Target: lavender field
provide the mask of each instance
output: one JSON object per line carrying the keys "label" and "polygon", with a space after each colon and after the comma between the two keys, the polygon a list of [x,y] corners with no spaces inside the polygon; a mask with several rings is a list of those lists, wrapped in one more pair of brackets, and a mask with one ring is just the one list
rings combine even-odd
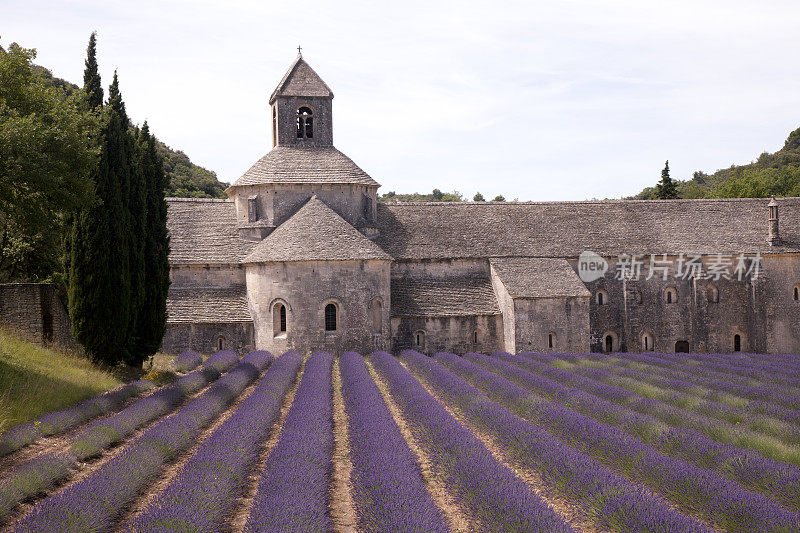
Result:
{"label": "lavender field", "polygon": [[509,531],[800,532],[800,357],[788,355],[712,354],[437,354],[431,357],[416,352],[303,356],[291,351],[277,357],[261,350],[240,356],[227,350],[204,360],[196,352],[177,358],[178,380],[161,388],[140,382],[0,434],[0,531],[48,532]]}

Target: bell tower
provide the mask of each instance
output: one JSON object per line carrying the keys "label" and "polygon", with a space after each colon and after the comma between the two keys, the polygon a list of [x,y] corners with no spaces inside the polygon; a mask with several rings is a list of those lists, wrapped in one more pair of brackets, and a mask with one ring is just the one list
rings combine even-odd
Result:
{"label": "bell tower", "polygon": [[298,46],[298,56],[271,96],[269,102],[271,109],[272,146],[315,147],[332,146],[332,100],[334,95],[327,85],[303,58]]}

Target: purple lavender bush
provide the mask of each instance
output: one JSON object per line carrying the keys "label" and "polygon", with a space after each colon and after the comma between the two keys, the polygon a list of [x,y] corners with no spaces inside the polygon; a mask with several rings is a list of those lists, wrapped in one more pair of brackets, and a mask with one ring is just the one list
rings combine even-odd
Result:
{"label": "purple lavender bush", "polygon": [[481,530],[500,531],[574,531],[532,489],[509,469],[495,459],[478,438],[468,429],[463,426],[392,356],[385,352],[375,352],[370,358],[371,363],[388,385],[391,396],[398,405],[415,438],[428,454],[435,469],[460,502],[468,508],[470,518]]}
{"label": "purple lavender bush", "polygon": [[[614,398],[624,394],[611,385],[605,385],[524,357],[496,351],[492,356],[517,366],[520,371],[501,365],[491,366],[494,372],[536,393],[546,395],[561,403],[569,405],[572,410],[609,424],[638,437],[648,444],[655,446],[665,454],[687,460],[702,468],[713,470],[753,490],[764,492],[796,510],[800,510],[800,467],[770,459],[758,453],[729,444],[713,441],[690,427],[671,428],[652,416],[638,412],[619,404],[602,399],[607,396]],[[563,387],[554,395],[548,395],[546,391],[552,390],[552,382],[543,376],[572,385]],[[480,365],[487,360],[485,356],[477,354],[465,354],[465,358]],[[550,386],[540,387],[539,383],[549,383]],[[675,418],[682,414],[676,409]],[[623,391],[628,399],[629,391]]]}
{"label": "purple lavender bush", "polygon": [[595,522],[608,529],[618,531],[708,531],[702,524],[669,507],[665,502],[599,463],[584,453],[574,449],[541,428],[519,417],[506,408],[488,399],[486,395],[433,360],[416,352],[406,351],[401,353],[401,357],[413,372],[419,375],[449,403],[457,406],[470,421],[490,434],[521,464],[539,473],[544,481],[580,508]]}
{"label": "purple lavender bush", "polygon": [[[525,418],[545,428],[565,441],[625,474],[628,478],[644,484],[689,511],[705,517],[719,527],[731,531],[791,531],[800,528],[800,515],[781,506],[772,499],[750,491],[714,472],[699,468],[685,461],[669,457],[631,435],[622,434],[614,427],[574,412],[557,402],[534,397],[529,391],[462,358],[449,354],[442,354],[438,360],[445,362],[452,371],[485,392],[491,398]],[[487,368],[503,368],[509,372],[524,372],[513,365],[488,356],[481,356],[486,358]]]}
{"label": "purple lavender bush", "polygon": [[174,384],[163,387],[153,394],[142,399],[115,414],[90,424],[73,442],[69,451],[77,460],[82,461],[99,454],[104,450],[120,442],[142,427],[174,410],[190,395],[204,387],[219,377],[218,371],[211,367],[201,369],[181,377]]}
{"label": "purple lavender bush", "polygon": [[329,531],[333,528],[328,512],[329,497],[328,493],[332,470],[333,434],[332,401],[332,370],[333,356],[323,352],[312,355],[306,362],[300,385],[283,426],[281,436],[261,472],[258,487],[244,531],[248,532],[267,531]]}
{"label": "purple lavender bush", "polygon": [[18,531],[33,532],[90,533],[108,530],[122,511],[158,476],[164,464],[173,459],[176,455],[192,446],[203,429],[221,414],[232,402],[259,374],[259,370],[250,363],[241,363],[216,382],[205,392],[190,402],[177,412],[159,421],[120,453],[90,475],[40,501],[15,526]]}
{"label": "purple lavender bush", "polygon": [[235,366],[239,361],[239,356],[235,352],[228,350],[223,350],[217,352],[207,359],[202,365],[206,368],[212,368],[220,372],[224,372]]}
{"label": "purple lavender bush", "polygon": [[4,473],[4,477],[0,482],[0,521],[4,518],[13,507],[24,499],[37,495],[68,476],[75,463],[74,459],[67,454],[59,453],[47,453],[37,457],[12,471]]}
{"label": "purple lavender bush", "polygon": [[379,390],[368,371],[363,357],[356,352],[346,352],[340,359],[343,398],[348,419],[348,438],[353,469],[351,477],[359,529],[370,532],[395,531],[412,531],[445,532],[449,529],[426,487],[419,465],[394,420]]}
{"label": "purple lavender bush", "polygon": [[193,350],[186,350],[177,356],[174,361],[174,365],[176,372],[185,373],[193,370],[203,362],[202,355]]}
{"label": "purple lavender bush", "polygon": [[[260,447],[280,413],[283,400],[296,378],[303,359],[297,352],[289,351],[275,361],[250,394],[237,409],[198,449],[168,486],[152,501],[144,511],[125,526],[126,531],[145,532],[159,531],[168,523],[170,530],[214,532],[226,530],[225,520],[258,456]],[[272,357],[266,352],[254,352],[243,359],[251,360],[261,357]]]}
{"label": "purple lavender bush", "polygon": [[151,381],[144,379],[129,383],[116,390],[91,398],[66,409],[46,414],[34,421],[11,428],[0,437],[0,457],[8,454],[32,443],[44,436],[49,436],[62,433],[100,415],[118,410],[131,398],[151,389],[155,386]]}

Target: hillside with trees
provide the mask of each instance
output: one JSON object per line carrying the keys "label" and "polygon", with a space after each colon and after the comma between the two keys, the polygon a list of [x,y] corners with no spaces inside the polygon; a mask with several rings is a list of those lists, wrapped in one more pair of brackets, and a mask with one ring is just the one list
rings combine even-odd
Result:
{"label": "hillside with trees", "polygon": [[[164,170],[168,179],[168,184],[165,192],[167,197],[220,198],[227,198],[224,192],[229,184],[218,180],[217,176],[214,172],[193,163],[185,153],[171,148],[154,136],[157,151],[164,161]],[[45,86],[59,89],[71,95],[79,89],[77,85],[52,75],[51,71],[44,67],[37,65],[32,65],[32,69],[42,80]]]}
{"label": "hillside with trees", "polygon": [[[774,153],[763,152],[754,163],[743,165],[733,165],[710,174],[700,171],[694,172],[691,179],[674,181],[678,198],[727,198],[785,196],[800,196],[800,128],[790,133],[783,147]],[[659,198],[659,185],[645,189],[633,198],[639,199],[648,199]]]}
{"label": "hillside with trees", "polygon": [[[443,192],[438,189],[434,189],[430,194],[412,193],[398,194],[393,191],[388,192],[379,196],[378,201],[381,202],[464,202],[469,200],[457,191],[449,192]],[[486,201],[482,194],[479,192],[473,197],[473,201],[478,202]],[[501,195],[497,195],[491,201],[504,202],[505,198]]]}

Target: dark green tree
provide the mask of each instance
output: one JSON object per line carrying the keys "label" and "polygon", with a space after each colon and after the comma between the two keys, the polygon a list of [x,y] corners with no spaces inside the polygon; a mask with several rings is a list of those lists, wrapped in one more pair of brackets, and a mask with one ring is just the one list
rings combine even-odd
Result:
{"label": "dark green tree", "polygon": [[93,361],[111,364],[129,360],[127,353],[131,328],[130,218],[128,210],[134,145],[116,74],[109,91],[109,101],[104,110],[100,139],[100,157],[93,175],[96,194],[101,202],[79,212],[76,217],[71,238],[68,296],[68,306],[74,335]]}
{"label": "dark green tree", "polygon": [[485,201],[485,199],[481,193],[479,192],[477,192],[473,198],[473,201],[477,202],[481,202]]}
{"label": "dark green tree", "polygon": [[138,135],[139,168],[145,192],[146,223],[144,233],[144,300],[136,320],[136,327],[131,352],[132,357],[140,364],[145,359],[159,350],[166,327],[166,302],[169,285],[169,239],[167,229],[167,206],[164,195],[168,180],[163,169],[162,159],[158,153],[155,138],[150,135],[146,121]]}
{"label": "dark green tree", "polygon": [[668,161],[666,161],[665,166],[661,173],[661,179],[655,188],[654,197],[658,199],[676,199],[679,197],[676,183],[671,179]]}
{"label": "dark green tree", "polygon": [[438,202],[443,200],[444,194],[442,191],[437,188],[434,188],[432,192],[432,197],[433,201],[437,201]]}
{"label": "dark green tree", "polygon": [[493,201],[500,202],[504,202],[506,201],[504,196],[502,195],[497,195],[493,200]]}
{"label": "dark green tree", "polygon": [[87,59],[85,60],[84,81],[84,90],[88,104],[90,109],[97,109],[102,107],[103,103],[103,91],[96,58],[96,32],[92,32],[87,49]]}

